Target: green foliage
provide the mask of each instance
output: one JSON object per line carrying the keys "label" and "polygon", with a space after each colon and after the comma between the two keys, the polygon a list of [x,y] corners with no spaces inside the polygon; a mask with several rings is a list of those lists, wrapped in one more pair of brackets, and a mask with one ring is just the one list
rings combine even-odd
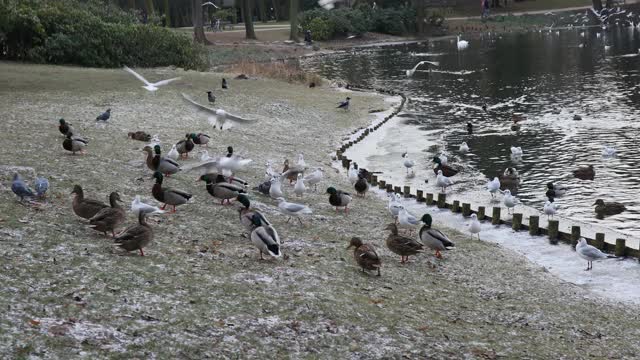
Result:
{"label": "green foliage", "polygon": [[415,18],[416,16],[414,8],[383,8],[373,9],[368,5],[363,3],[354,8],[341,8],[330,10],[326,10],[321,8],[317,8],[304,12],[300,14],[301,24],[304,29],[308,29],[312,31],[313,39],[320,41],[352,34],[358,35],[369,31],[373,31],[396,35],[406,34],[415,31]]}
{"label": "green foliage", "polygon": [[234,8],[228,8],[226,9],[219,9],[215,11],[214,16],[224,21],[230,21],[234,24],[238,23],[237,22],[237,13]]}
{"label": "green foliage", "polygon": [[92,0],[85,2],[74,0],[54,0],[48,1],[26,0],[0,0],[0,46],[3,50],[0,56],[7,59],[59,64],[72,64],[95,67],[118,67],[123,65],[149,67],[173,65],[186,68],[203,68],[207,63],[201,46],[196,45],[186,36],[152,24],[143,25],[138,22],[134,14],[121,10],[107,1]]}

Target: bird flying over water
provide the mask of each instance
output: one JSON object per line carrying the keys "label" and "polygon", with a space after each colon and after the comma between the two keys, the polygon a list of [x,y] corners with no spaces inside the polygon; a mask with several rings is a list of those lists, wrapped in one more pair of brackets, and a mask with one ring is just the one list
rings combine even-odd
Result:
{"label": "bird flying over water", "polygon": [[439,62],[425,61],[421,61],[415,65],[412,69],[408,70],[406,70],[406,76],[408,77],[412,77],[420,65],[429,64],[433,66],[439,66]]}
{"label": "bird flying over water", "polygon": [[158,90],[160,85],[161,86],[168,84],[173,81],[181,79],[180,77],[173,78],[159,81],[154,83],[152,83],[147,80],[142,76],[133,70],[126,66],[124,66],[124,70],[128,72],[134,76],[145,84],[145,86],[141,86],[150,92],[154,92]]}

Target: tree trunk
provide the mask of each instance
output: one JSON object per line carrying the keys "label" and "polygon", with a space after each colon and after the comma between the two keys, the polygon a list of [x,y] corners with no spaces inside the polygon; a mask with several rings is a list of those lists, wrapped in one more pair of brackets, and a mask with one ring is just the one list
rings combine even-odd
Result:
{"label": "tree trunk", "polygon": [[148,15],[152,15],[154,13],[153,0],[145,0],[145,4],[146,10]]}
{"label": "tree trunk", "polygon": [[169,3],[169,0],[164,0],[164,7],[165,25],[167,27],[171,27],[171,17],[170,15],[171,11]]}
{"label": "tree trunk", "polygon": [[257,0],[259,11],[260,16],[260,20],[265,23],[268,21],[267,12],[266,10],[267,6],[266,0]]}
{"label": "tree trunk", "polygon": [[253,25],[253,13],[251,4],[251,0],[242,0],[242,5],[243,17],[245,25],[246,39],[256,39],[256,37]]}
{"label": "tree trunk", "polygon": [[278,8],[278,5],[276,0],[271,0],[271,3],[274,10],[274,15],[276,22],[280,21],[280,12]]}
{"label": "tree trunk", "polygon": [[602,10],[602,1],[600,0],[592,0],[594,10],[598,11]]}
{"label": "tree trunk", "polygon": [[136,8],[136,4],[135,0],[128,0],[128,4],[129,8],[130,9],[134,10]]}
{"label": "tree trunk", "polygon": [[204,32],[203,23],[202,0],[193,0],[192,3],[193,7],[192,12],[192,18],[194,33],[194,41],[202,44],[209,45],[211,44],[207,39]]}
{"label": "tree trunk", "polygon": [[298,24],[299,0],[290,0],[290,9],[289,13],[290,27],[290,40],[297,42],[299,42],[298,31]]}

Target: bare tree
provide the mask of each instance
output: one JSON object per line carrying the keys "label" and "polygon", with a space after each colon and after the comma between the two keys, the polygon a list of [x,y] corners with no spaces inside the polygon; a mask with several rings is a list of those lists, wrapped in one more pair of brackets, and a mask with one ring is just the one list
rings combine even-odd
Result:
{"label": "bare tree", "polygon": [[251,0],[242,0],[242,5],[244,20],[245,25],[246,39],[257,39],[255,33],[253,23],[253,14],[251,4]]}
{"label": "bare tree", "polygon": [[290,26],[290,40],[297,42],[299,42],[298,31],[298,24],[299,0],[290,0],[290,10],[289,14]]}
{"label": "bare tree", "polygon": [[194,40],[199,43],[207,45],[212,44],[207,39],[204,32],[203,21],[202,0],[192,0],[193,11],[192,12],[192,19],[194,31]]}

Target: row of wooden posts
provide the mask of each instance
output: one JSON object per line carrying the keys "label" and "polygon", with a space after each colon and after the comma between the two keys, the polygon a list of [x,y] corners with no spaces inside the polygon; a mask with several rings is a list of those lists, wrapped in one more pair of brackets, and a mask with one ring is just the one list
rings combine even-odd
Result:
{"label": "row of wooden posts", "polygon": [[[640,257],[640,250],[627,247],[625,239],[617,238],[614,244],[605,243],[605,233],[595,233],[595,240],[582,236],[580,226],[571,226],[571,233],[566,233],[559,230],[559,220],[549,220],[547,229],[539,227],[539,216],[533,215],[529,217],[529,224],[523,224],[523,213],[514,213],[510,221],[501,220],[501,207],[493,207],[491,216],[486,214],[486,207],[480,205],[477,211],[471,209],[471,203],[460,203],[459,199],[447,204],[446,194],[438,193],[436,197],[431,193],[424,194],[423,190],[417,189],[415,195],[412,194],[410,186],[395,186],[387,183],[369,172],[367,176],[367,180],[371,186],[376,186],[389,192],[402,195],[406,198],[416,198],[416,202],[423,202],[430,206],[435,205],[439,208],[447,208],[456,213],[462,213],[463,217],[468,217],[475,213],[479,221],[490,221],[494,225],[506,224],[511,226],[514,231],[527,230],[531,236],[547,235],[551,244],[556,244],[560,241],[569,243],[575,247],[580,237],[584,237],[588,243],[603,251],[613,253],[617,256],[629,256]],[[406,101],[405,95],[397,93],[391,93],[382,89],[373,89],[377,92],[401,96],[402,100],[398,108],[380,122],[366,129],[354,140],[344,143],[336,152],[336,156],[344,168],[348,169],[352,161],[343,154],[346,150],[364,139],[367,135],[376,130],[401,111]],[[352,88],[354,90],[368,91],[372,89]]]}

